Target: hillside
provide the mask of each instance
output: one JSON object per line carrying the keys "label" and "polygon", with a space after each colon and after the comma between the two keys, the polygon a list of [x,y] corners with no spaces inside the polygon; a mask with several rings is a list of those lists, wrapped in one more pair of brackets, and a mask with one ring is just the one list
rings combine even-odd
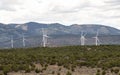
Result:
{"label": "hillside", "polygon": [[[102,46],[76,46],[60,47],[46,48],[42,48],[36,47],[38,48],[32,48],[6,49],[1,49],[0,52],[0,73],[6,75],[19,75],[23,74],[28,75],[40,75],[38,74],[45,75],[80,75],[78,74],[87,75],[98,75],[98,73],[102,75],[119,75],[120,73],[120,46],[118,45],[104,45]],[[69,72],[70,74],[67,73]]]}
{"label": "hillside", "polygon": [[48,40],[48,45],[51,46],[57,46],[74,45],[80,45],[80,38],[81,32],[87,33],[86,37],[88,40],[86,41],[86,45],[92,45],[94,44],[94,40],[93,37],[96,36],[96,32],[99,31],[99,36],[98,36],[101,42],[101,44],[120,44],[120,30],[118,30],[118,29],[103,25],[91,24],[78,25],[76,24],[68,26],[63,25],[58,23],[46,24],[34,22],[27,22],[29,23],[19,24],[0,24],[0,47],[3,48],[7,48],[11,47],[11,37],[13,37],[14,43],[14,47],[22,47],[22,37],[24,33],[25,37],[26,46],[29,47],[34,46],[32,47],[37,47],[42,45],[42,28],[45,28],[47,32],[48,36],[50,36],[50,38]]}
{"label": "hillside", "polygon": [[[0,26],[1,30],[0,28],[0,32],[4,34],[4,33],[8,33],[10,35],[12,34],[17,35],[21,35],[19,34],[24,33],[28,35],[38,35],[42,34],[41,31],[42,28],[46,28],[48,32],[49,35],[53,35],[58,34],[56,35],[65,34],[79,34],[83,31],[89,34],[96,34],[97,31],[99,31],[99,34],[106,35],[120,35],[120,30],[118,30],[118,29],[103,25],[92,24],[88,24],[78,25],[76,24],[68,26],[63,25],[58,23],[46,24],[34,22],[27,22],[29,23],[19,24],[2,24],[1,22]],[[10,33],[11,32],[13,33]]]}

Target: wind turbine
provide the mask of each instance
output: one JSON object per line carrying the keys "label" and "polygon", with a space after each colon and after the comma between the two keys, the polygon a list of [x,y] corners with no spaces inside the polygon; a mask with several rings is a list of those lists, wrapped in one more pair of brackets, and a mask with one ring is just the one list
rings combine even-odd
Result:
{"label": "wind turbine", "polygon": [[14,46],[13,41],[14,43],[13,39],[13,36],[11,36],[11,48],[15,47]]}
{"label": "wind turbine", "polygon": [[95,44],[96,46],[99,45],[100,41],[98,37],[99,35],[98,30],[97,33],[95,37],[92,38],[95,38]]}
{"label": "wind turbine", "polygon": [[23,37],[22,42],[23,40],[23,47],[27,46],[26,45],[25,42],[25,38],[23,33],[22,35]]}
{"label": "wind turbine", "polygon": [[48,39],[47,33],[44,28],[42,28],[43,38],[43,47],[46,47],[47,41],[47,37]]}
{"label": "wind turbine", "polygon": [[81,39],[81,45],[85,45],[85,43],[86,37],[85,39],[86,33],[84,35],[82,31],[81,33],[81,36],[80,41]]}

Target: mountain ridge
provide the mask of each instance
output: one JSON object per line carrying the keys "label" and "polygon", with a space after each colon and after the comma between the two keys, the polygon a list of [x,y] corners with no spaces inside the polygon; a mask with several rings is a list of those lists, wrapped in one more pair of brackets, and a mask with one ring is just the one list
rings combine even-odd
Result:
{"label": "mountain ridge", "polygon": [[43,28],[47,31],[47,35],[51,37],[49,38],[48,39],[48,43],[50,43],[49,46],[57,46],[74,45],[80,45],[80,42],[81,32],[87,33],[88,34],[84,37],[87,39],[86,44],[87,45],[94,45],[95,39],[94,41],[93,37],[96,36],[97,31],[99,31],[99,35],[98,36],[102,44],[120,44],[120,30],[117,29],[112,27],[102,25],[90,24],[83,24],[79,25],[77,24],[73,24],[69,26],[66,26],[62,24],[56,23],[46,24],[42,23],[30,22],[26,22],[28,23],[18,24],[4,24],[0,23],[0,48],[7,47],[11,48],[11,37],[13,37],[14,45],[14,47],[22,47],[22,43],[23,35],[24,33],[26,45],[28,47],[35,47],[42,46],[42,28]]}
{"label": "mountain ridge", "polygon": [[[34,23],[39,24],[54,25],[58,25],[69,26],[74,26],[87,25],[95,25],[104,26],[111,27],[117,29],[117,28],[110,26],[109,26],[102,24],[69,24],[69,25],[58,23],[44,23],[34,22],[30,21],[32,22],[20,23],[10,23],[6,24],[4,23],[0,23],[0,25],[16,25],[29,24],[33,24],[31,23],[36,24]],[[118,30],[120,30],[119,28]]]}
{"label": "mountain ridge", "polygon": [[[64,25],[59,23],[52,23],[48,24],[35,22],[26,22],[28,23],[18,24],[13,23],[9,24],[5,24],[1,23],[0,24],[1,29],[3,26],[3,30],[7,28],[17,31],[18,30],[20,31],[18,31],[21,35],[21,33],[25,33],[30,35],[35,34],[36,34],[37,36],[38,32],[41,32],[41,28],[46,28],[48,32],[49,35],[53,35],[58,33],[59,35],[61,31],[61,34],[80,34],[82,31],[87,33],[90,34],[95,34],[98,30],[99,32],[99,34],[108,35],[120,35],[120,30],[113,27],[108,26],[104,25],[96,24],[73,24],[69,26]],[[42,33],[39,33],[39,35],[40,34]]]}

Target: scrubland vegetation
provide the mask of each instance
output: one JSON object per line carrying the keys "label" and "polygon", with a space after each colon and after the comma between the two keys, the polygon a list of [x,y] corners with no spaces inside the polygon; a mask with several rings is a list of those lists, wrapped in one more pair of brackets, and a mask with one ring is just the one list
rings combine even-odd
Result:
{"label": "scrubland vegetation", "polygon": [[[50,65],[54,65],[61,66],[69,71],[66,72],[66,75],[72,75],[72,72],[75,72],[78,67],[80,68],[84,66],[85,67],[93,68],[97,68],[96,75],[105,75],[107,71],[111,71],[109,72],[114,73],[120,75],[119,73],[120,67],[120,46],[116,45],[103,45],[101,46],[75,46],[59,47],[55,47],[51,48],[47,47],[48,48],[42,48],[38,47],[36,48],[27,48],[9,49],[1,49],[0,52],[0,75],[6,75],[11,72],[19,72],[28,73],[32,72],[39,73],[43,73]],[[63,69],[61,68],[58,69],[59,72],[57,74],[56,71],[52,71],[51,74],[52,75],[62,75],[60,71]],[[41,66],[40,68],[35,65],[40,64]]]}

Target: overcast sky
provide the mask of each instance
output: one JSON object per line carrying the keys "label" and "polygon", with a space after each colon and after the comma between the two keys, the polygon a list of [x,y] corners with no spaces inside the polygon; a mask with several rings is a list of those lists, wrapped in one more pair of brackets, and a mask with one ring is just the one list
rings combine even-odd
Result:
{"label": "overcast sky", "polygon": [[61,23],[66,25],[75,24],[101,24],[110,26],[115,27],[120,29],[120,0],[0,0],[0,22],[3,23],[23,23],[32,21],[42,23]]}

